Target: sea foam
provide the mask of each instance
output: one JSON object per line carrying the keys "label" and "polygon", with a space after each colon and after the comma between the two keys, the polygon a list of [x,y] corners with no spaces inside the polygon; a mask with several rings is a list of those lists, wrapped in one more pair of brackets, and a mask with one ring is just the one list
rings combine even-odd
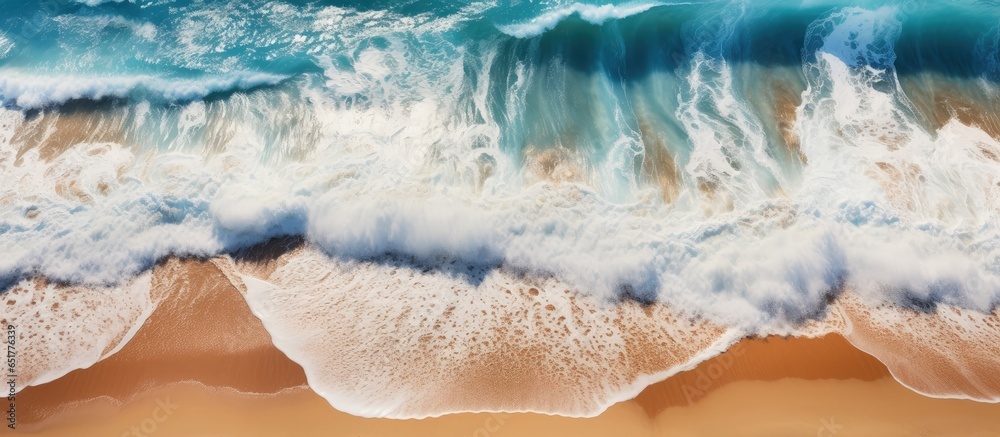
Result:
{"label": "sea foam", "polygon": [[135,3],[135,0],[73,0],[74,2],[82,4],[87,6],[94,7],[110,3],[122,3],[127,1],[131,3]]}
{"label": "sea foam", "polygon": [[24,109],[36,109],[64,103],[73,100],[99,100],[109,98],[126,98],[134,95],[165,102],[183,102],[201,99],[215,93],[250,90],[259,87],[276,85],[288,77],[261,73],[243,73],[193,79],[168,79],[151,76],[89,77],[69,76],[65,77],[32,75],[21,72],[8,71],[0,71],[0,103]]}
{"label": "sea foam", "polygon": [[653,2],[649,3],[635,2],[635,3],[595,5],[580,3],[575,3],[545,12],[523,23],[504,25],[498,27],[505,34],[519,38],[529,38],[534,37],[554,28],[561,22],[567,18],[575,15],[590,23],[599,25],[609,20],[619,19],[642,13],[658,6],[678,3],[667,3]]}

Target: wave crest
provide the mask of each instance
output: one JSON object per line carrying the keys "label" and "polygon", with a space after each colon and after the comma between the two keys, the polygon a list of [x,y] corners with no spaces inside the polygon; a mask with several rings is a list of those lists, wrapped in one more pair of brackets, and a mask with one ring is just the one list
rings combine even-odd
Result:
{"label": "wave crest", "polygon": [[74,2],[88,6],[93,7],[99,6],[104,4],[113,3],[123,3],[125,2],[134,3],[134,0],[73,0]]}
{"label": "wave crest", "polygon": [[289,77],[264,73],[242,73],[205,77],[194,79],[171,79],[146,75],[114,77],[36,76],[21,73],[0,74],[0,103],[22,109],[38,109],[62,104],[74,100],[99,100],[111,98],[122,99],[132,97],[143,97],[151,100],[171,103],[200,100],[212,94],[223,92],[245,91],[260,87],[277,85]]}
{"label": "wave crest", "polygon": [[575,15],[590,23],[599,25],[609,20],[619,19],[645,12],[655,7],[666,5],[666,3],[658,2],[634,3],[619,5],[610,4],[598,5],[593,5],[577,3],[544,13],[524,23],[498,26],[499,30],[508,35],[518,38],[530,38],[538,36],[555,27],[564,20]]}

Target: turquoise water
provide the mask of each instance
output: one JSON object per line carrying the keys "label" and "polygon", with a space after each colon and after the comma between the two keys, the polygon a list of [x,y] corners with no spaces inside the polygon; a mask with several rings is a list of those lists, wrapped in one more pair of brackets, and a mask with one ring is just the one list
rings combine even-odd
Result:
{"label": "turquoise water", "polygon": [[[509,268],[566,279],[589,293],[679,304],[747,324],[802,321],[823,307],[827,294],[847,282],[897,303],[925,308],[944,301],[985,311],[1000,297],[997,156],[1000,6],[988,1],[825,2],[516,2],[88,1],[7,2],[0,18],[0,98],[4,113],[3,197],[0,203],[0,245],[13,250],[0,266],[6,285],[35,275],[70,283],[119,283],[168,256],[219,256],[281,236],[300,236],[333,257],[365,261],[401,254],[433,269],[453,264]],[[718,299],[740,302],[737,317],[720,309]]]}

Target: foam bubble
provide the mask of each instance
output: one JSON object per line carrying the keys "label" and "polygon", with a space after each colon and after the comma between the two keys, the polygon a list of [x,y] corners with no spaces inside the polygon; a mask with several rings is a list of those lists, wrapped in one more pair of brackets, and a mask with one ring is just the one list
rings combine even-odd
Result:
{"label": "foam bubble", "polygon": [[634,304],[610,306],[572,291],[557,280],[526,281],[509,272],[472,269],[458,273],[484,276],[475,286],[445,271],[424,273],[400,264],[332,261],[310,248],[283,255],[277,269],[261,278],[243,276],[252,312],[263,321],[277,347],[304,367],[311,387],[339,410],[367,417],[416,418],[462,411],[532,411],[575,416],[594,416],[615,402],[634,397],[649,381],[662,379],[728,347],[740,335],[703,321],[692,321],[663,307],[643,308]]}
{"label": "foam bubble", "polygon": [[839,330],[852,344],[877,358],[887,366],[895,379],[913,390],[931,397],[969,399],[984,402],[1000,403],[1000,383],[995,376],[997,366],[1000,366],[1000,314],[964,310],[948,305],[941,305],[932,313],[919,313],[893,306],[883,305],[848,293],[836,305],[840,313],[849,319],[849,328]]}
{"label": "foam bubble", "polygon": [[119,287],[98,287],[60,286],[40,280],[23,280],[3,294],[4,308],[2,324],[16,326],[18,333],[18,390],[52,381],[75,369],[85,368],[114,353],[126,344],[152,312],[154,305],[150,296],[151,274],[146,273]]}

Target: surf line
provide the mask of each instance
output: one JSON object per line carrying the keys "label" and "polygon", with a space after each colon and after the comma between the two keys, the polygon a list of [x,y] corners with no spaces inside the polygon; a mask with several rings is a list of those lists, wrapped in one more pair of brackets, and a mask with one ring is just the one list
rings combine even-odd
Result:
{"label": "surf line", "polygon": [[13,325],[7,325],[7,357],[6,366],[9,390],[7,398],[9,405],[7,412],[7,427],[11,429],[16,429],[16,362],[16,327]]}

